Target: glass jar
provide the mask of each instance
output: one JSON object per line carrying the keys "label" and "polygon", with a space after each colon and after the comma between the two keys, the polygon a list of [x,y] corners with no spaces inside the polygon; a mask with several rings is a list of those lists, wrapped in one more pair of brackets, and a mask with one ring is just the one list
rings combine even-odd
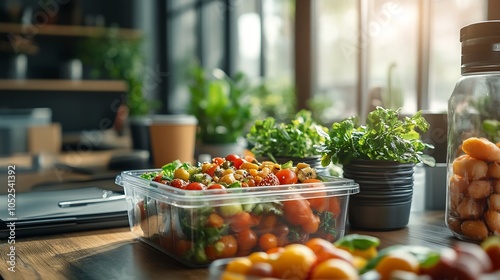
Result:
{"label": "glass jar", "polygon": [[469,241],[481,241],[492,234],[500,234],[500,21],[484,21],[465,26],[460,30],[461,52],[461,70],[462,76],[457,83],[448,103],[447,189],[446,214],[446,225],[458,239]]}

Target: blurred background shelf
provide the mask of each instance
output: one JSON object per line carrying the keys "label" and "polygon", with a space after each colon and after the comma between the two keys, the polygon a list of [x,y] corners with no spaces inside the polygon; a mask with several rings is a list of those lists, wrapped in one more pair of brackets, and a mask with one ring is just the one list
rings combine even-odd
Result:
{"label": "blurred background shelf", "polygon": [[[57,36],[93,37],[96,37],[104,35],[113,28],[98,27],[96,26],[87,26],[65,25],[29,25],[23,26],[23,24],[11,23],[0,23],[0,33],[11,33],[18,34],[29,33],[30,36],[34,35]],[[138,37],[142,34],[140,31],[135,29],[117,28],[118,31],[121,36],[130,37]]]}
{"label": "blurred background shelf", "polygon": [[96,92],[94,91],[103,92],[127,92],[127,85],[125,81],[117,80],[71,80],[49,79],[15,80],[17,79],[0,79],[0,92],[3,91],[83,91],[90,92],[88,91]]}

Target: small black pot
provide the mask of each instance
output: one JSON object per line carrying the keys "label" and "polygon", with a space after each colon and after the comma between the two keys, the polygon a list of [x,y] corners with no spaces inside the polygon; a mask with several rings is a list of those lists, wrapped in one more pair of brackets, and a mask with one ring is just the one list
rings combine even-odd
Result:
{"label": "small black pot", "polygon": [[353,228],[365,230],[379,231],[396,230],[404,227],[408,225],[411,206],[411,200],[405,202],[397,203],[390,205],[378,205],[354,203],[352,199],[349,204],[349,223],[352,229]]}
{"label": "small black pot", "polygon": [[352,196],[348,208],[348,217],[350,226],[354,228],[368,230],[392,230],[404,227],[408,224],[413,192],[413,181],[414,163],[401,163],[392,161],[372,160],[355,160],[343,167],[345,178],[353,179],[360,187],[360,193],[356,195]]}

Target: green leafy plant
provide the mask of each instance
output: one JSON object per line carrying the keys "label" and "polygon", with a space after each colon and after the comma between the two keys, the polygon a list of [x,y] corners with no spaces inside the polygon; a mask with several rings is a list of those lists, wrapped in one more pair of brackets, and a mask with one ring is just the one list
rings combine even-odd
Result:
{"label": "green leafy plant", "polygon": [[149,101],[144,94],[143,90],[145,57],[142,55],[141,47],[143,40],[141,36],[126,36],[120,33],[119,28],[111,28],[101,36],[91,37],[84,39],[79,46],[79,57],[85,65],[92,67],[90,75],[94,78],[105,78],[125,80],[127,82],[128,92],[126,100],[130,115],[145,115],[149,113],[150,109],[159,107],[159,101]]}
{"label": "green leafy plant", "polygon": [[312,119],[311,112],[307,110],[301,110],[295,116],[295,118],[288,123],[277,123],[275,119],[271,117],[261,120],[256,120],[247,135],[247,140],[253,145],[252,152],[257,156],[265,156],[270,158],[279,157],[306,157],[319,155],[314,145],[320,145],[324,143],[325,139],[323,135],[316,133],[322,130],[324,135],[328,129],[318,124]]}
{"label": "green leafy plant", "polygon": [[251,87],[246,77],[243,73],[238,73],[232,78],[228,77],[221,69],[214,69],[210,76],[201,66],[195,66],[192,71],[189,89],[191,99],[187,109],[188,113],[193,115],[197,118],[199,127],[198,136],[202,143],[213,144],[232,143],[236,143],[239,137],[244,136],[246,130],[253,119],[252,109],[252,105],[250,101],[250,91]]}
{"label": "green leafy plant", "polygon": [[423,153],[426,148],[435,148],[431,145],[420,141],[420,134],[416,129],[425,132],[429,129],[429,124],[422,116],[420,111],[410,117],[400,118],[399,114],[400,110],[386,109],[378,107],[367,115],[366,126],[359,126],[357,117],[351,117],[339,122],[333,123],[328,132],[321,130],[317,132],[326,139],[325,143],[317,146],[318,151],[322,154],[322,165],[325,166],[331,163],[344,165],[349,163],[352,159],[384,160],[395,161],[403,163],[423,163],[431,166],[435,166],[435,159]]}

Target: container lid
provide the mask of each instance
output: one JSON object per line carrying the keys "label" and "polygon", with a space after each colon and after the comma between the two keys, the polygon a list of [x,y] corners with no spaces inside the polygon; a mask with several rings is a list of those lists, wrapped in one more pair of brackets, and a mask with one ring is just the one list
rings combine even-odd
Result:
{"label": "container lid", "polygon": [[500,20],[493,20],[491,21],[484,21],[471,24],[464,27],[460,30],[461,54],[461,70],[462,74],[481,72],[500,71]]}
{"label": "container lid", "polygon": [[[126,195],[131,187],[135,191],[156,199],[161,202],[186,208],[211,207],[225,205],[229,205],[237,203],[242,204],[270,202],[278,202],[297,199],[297,195],[300,195],[307,199],[312,198],[339,196],[344,196],[359,193],[359,185],[352,180],[330,176],[323,176],[324,182],[287,185],[269,186],[238,188],[231,188],[225,189],[223,194],[220,193],[221,190],[184,190],[163,184],[141,178],[140,175],[147,172],[154,172],[159,170],[138,170],[136,171],[124,171],[116,177],[115,183],[125,188]],[[325,187],[312,187],[321,185]]]}

